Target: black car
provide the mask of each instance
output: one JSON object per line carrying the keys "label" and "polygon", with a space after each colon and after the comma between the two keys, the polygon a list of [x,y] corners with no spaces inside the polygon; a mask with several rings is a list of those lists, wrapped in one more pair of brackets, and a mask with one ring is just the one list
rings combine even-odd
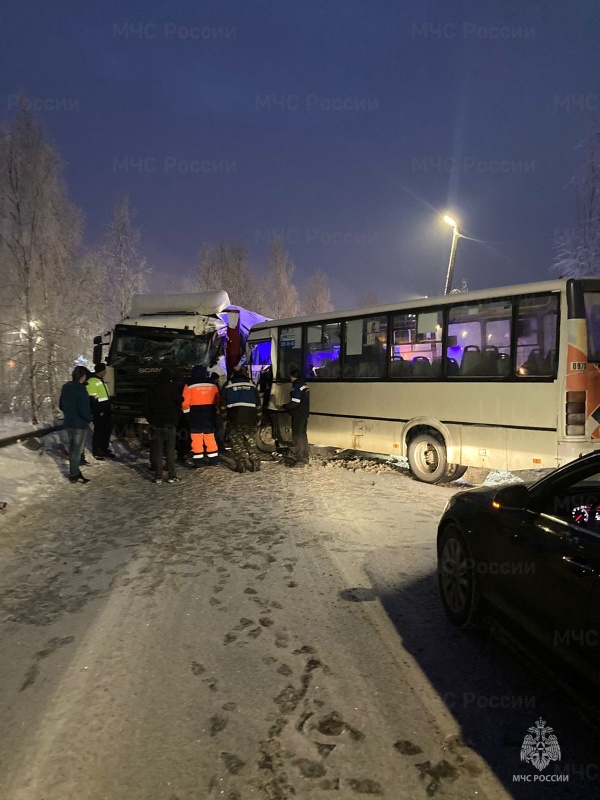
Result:
{"label": "black car", "polygon": [[446,613],[453,623],[462,628],[479,626],[490,611],[535,640],[564,672],[584,677],[596,700],[600,697],[600,453],[583,457],[554,471],[532,485],[514,484],[498,488],[477,488],[458,493],[449,501],[439,524],[437,541],[439,590]]}

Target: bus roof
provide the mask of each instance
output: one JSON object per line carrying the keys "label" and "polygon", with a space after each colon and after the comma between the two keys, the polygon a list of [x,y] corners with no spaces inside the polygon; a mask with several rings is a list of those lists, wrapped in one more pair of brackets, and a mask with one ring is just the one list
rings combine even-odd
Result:
{"label": "bus roof", "polygon": [[[318,314],[273,320],[253,326],[253,331],[270,328],[276,326],[288,326],[298,323],[319,322],[349,317],[359,317],[397,311],[434,307],[451,304],[455,305],[480,300],[498,298],[513,295],[565,290],[567,279],[562,279],[553,280],[488,289],[477,290],[433,297],[424,297],[393,303],[350,309],[346,309]],[[597,279],[597,290],[600,290],[600,279]],[[585,279],[586,285],[591,279]]]}

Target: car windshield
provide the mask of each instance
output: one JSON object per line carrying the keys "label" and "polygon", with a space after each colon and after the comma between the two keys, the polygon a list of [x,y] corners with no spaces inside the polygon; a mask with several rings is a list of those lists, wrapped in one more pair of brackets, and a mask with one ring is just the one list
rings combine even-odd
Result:
{"label": "car windshield", "polygon": [[119,367],[139,365],[192,366],[197,364],[208,365],[211,336],[183,337],[166,338],[165,336],[144,334],[144,335],[118,335],[113,348],[111,359],[111,366]]}
{"label": "car windshield", "polygon": [[588,352],[588,360],[592,362],[600,362],[600,292],[585,292],[585,303],[587,326]]}

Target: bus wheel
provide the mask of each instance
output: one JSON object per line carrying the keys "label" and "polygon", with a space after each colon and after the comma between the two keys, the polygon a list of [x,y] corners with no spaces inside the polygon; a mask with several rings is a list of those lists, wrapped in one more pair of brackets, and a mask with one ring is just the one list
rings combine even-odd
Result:
{"label": "bus wheel", "polygon": [[261,452],[270,453],[274,452],[276,449],[276,442],[273,435],[273,431],[271,423],[267,421],[262,423],[257,429],[256,440],[258,448]]}
{"label": "bus wheel", "polygon": [[408,449],[408,460],[411,471],[415,477],[424,482],[431,483],[444,482],[448,467],[446,450],[444,442],[432,433],[424,433],[416,436],[411,440]]}

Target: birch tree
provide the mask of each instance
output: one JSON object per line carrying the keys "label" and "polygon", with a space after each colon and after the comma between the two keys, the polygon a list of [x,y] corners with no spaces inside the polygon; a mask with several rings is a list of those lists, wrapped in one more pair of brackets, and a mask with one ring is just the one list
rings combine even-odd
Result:
{"label": "birch tree", "polygon": [[141,236],[140,231],[133,224],[135,211],[131,210],[128,196],[121,196],[117,201],[106,234],[102,250],[102,254],[106,270],[108,311],[110,320],[114,323],[124,318],[129,313],[133,295],[147,291],[147,279],[150,271],[145,258],[140,255],[138,247]]}
{"label": "birch tree", "polygon": [[330,312],[333,308],[327,275],[318,269],[309,278],[305,287],[302,305],[304,314],[316,314]]}
{"label": "birch tree", "polygon": [[273,239],[269,252],[269,265],[266,280],[266,294],[268,314],[275,319],[296,316],[299,312],[299,300],[298,291],[292,280],[295,269],[295,264],[283,246],[282,239],[278,236]]}
{"label": "birch tree", "polygon": [[12,126],[3,133],[0,146],[0,250],[7,277],[7,290],[3,296],[1,328],[4,349],[8,348],[17,376],[15,390],[32,421],[37,424],[45,410],[56,410],[59,373],[68,362],[70,353],[66,343],[66,330],[73,319],[71,297],[75,255],[80,243],[81,229],[79,213],[68,200],[61,174],[62,165],[56,149],[45,137],[39,124],[28,111],[21,110]]}
{"label": "birch tree", "polygon": [[600,275],[600,131],[596,131],[587,139],[578,146],[584,153],[583,164],[572,177],[570,184],[574,189],[576,198],[576,223],[559,234],[557,238],[556,254],[552,268],[553,272],[565,277],[596,276]]}
{"label": "birch tree", "polygon": [[221,241],[216,245],[202,244],[198,257],[197,290],[202,292],[223,290],[227,292],[231,303],[255,311],[260,312],[264,306],[264,299],[261,295],[261,283],[249,265],[247,250],[242,244]]}

